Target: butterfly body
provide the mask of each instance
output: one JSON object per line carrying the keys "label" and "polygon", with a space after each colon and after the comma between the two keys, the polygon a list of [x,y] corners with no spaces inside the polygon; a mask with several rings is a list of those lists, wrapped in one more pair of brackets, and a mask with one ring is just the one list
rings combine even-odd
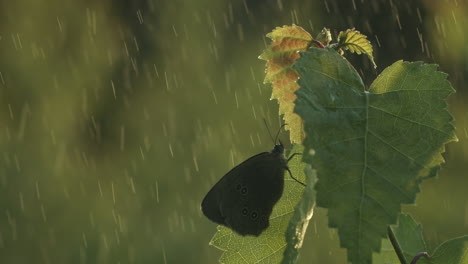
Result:
{"label": "butterfly body", "polygon": [[284,174],[287,169],[287,161],[284,156],[284,146],[281,144],[275,146],[271,152],[264,152],[256,155],[246,160],[232,169],[217,182],[207,194],[202,202],[202,210],[205,216],[215,223],[226,226],[242,236],[249,235],[259,236],[269,225],[269,218],[273,208],[280,198],[283,192],[284,184]]}

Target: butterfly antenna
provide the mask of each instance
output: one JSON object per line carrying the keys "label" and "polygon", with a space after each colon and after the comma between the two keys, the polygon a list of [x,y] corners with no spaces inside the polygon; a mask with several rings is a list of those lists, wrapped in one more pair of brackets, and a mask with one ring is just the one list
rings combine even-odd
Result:
{"label": "butterfly antenna", "polygon": [[277,141],[282,128],[288,124],[283,124],[283,126],[282,124],[280,128],[279,128],[275,138],[275,145]]}
{"label": "butterfly antenna", "polygon": [[264,123],[267,129],[268,133],[269,134],[271,139],[275,141],[272,143],[276,144],[276,140],[273,139],[275,138],[273,138],[268,126],[268,125],[265,118],[263,118]]}

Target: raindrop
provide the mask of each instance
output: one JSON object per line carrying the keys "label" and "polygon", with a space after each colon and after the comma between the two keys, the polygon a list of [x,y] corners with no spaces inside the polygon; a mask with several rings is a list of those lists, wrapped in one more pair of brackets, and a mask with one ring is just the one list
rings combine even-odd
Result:
{"label": "raindrop", "polygon": [[254,140],[252,134],[249,133],[249,136],[251,141],[252,147],[256,147],[255,146]]}
{"label": "raindrop", "polygon": [[378,45],[378,47],[381,47],[381,44],[377,35],[374,35]]}
{"label": "raindrop", "polygon": [[159,188],[157,179],[155,183],[156,195],[156,200],[158,204],[159,202]]}
{"label": "raindrop", "polygon": [[137,52],[139,52],[139,47],[136,37],[134,36],[133,38],[135,46]]}
{"label": "raindrop", "polygon": [[217,97],[213,89],[211,87],[210,89],[212,94],[215,104],[219,104],[218,103]]}
{"label": "raindrop", "polygon": [[19,198],[21,211],[24,212],[25,207],[24,204],[24,200],[23,193],[21,192],[19,192]]}
{"label": "raindrop", "polygon": [[136,194],[136,191],[134,182],[133,177],[130,177],[130,184],[132,192],[132,193]]}
{"label": "raindrop", "polygon": [[94,215],[90,210],[89,214],[89,218],[91,227],[94,228],[95,228],[95,222]]}
{"label": "raindrop", "polygon": [[164,264],[167,264],[167,260],[165,248],[163,243],[162,245],[162,252]]}
{"label": "raindrop", "polygon": [[195,169],[198,173],[199,169],[197,159],[197,158],[194,153],[192,156],[195,168]]}
{"label": "raindrop", "polygon": [[418,18],[420,23],[422,23],[422,16],[421,15],[420,10],[417,6],[416,10]]}
{"label": "raindrop", "polygon": [[251,105],[254,118],[255,119],[257,119],[255,108],[253,104]]}
{"label": "raindrop", "polygon": [[106,249],[109,249],[109,246],[107,238],[105,234],[101,234],[101,237],[103,241],[103,243]]}
{"label": "raindrop", "polygon": [[166,85],[166,90],[169,91],[170,91],[169,80],[168,82],[167,72],[165,71],[164,73]]}
{"label": "raindrop", "polygon": [[97,181],[98,183],[98,187],[100,195],[100,197],[103,197],[103,193],[101,185],[99,180]]}
{"label": "raindrop", "polygon": [[12,109],[11,104],[8,104],[8,107],[11,120],[14,120],[13,110]]}
{"label": "raindrop", "polygon": [[36,196],[39,201],[41,197],[40,193],[39,186],[39,185],[38,181],[36,181],[35,186],[36,192]]}
{"label": "raindrop", "polygon": [[282,0],[277,0],[277,4],[279,11],[283,11],[283,5]]}
{"label": "raindrop", "polygon": [[116,91],[115,86],[113,80],[110,80],[111,86],[113,91],[114,99],[118,98],[116,96]]}
{"label": "raindrop", "polygon": [[114,184],[112,181],[111,185],[112,195],[113,202],[115,205],[116,201],[116,198],[115,193]]}
{"label": "raindrop", "polygon": [[169,143],[169,148],[171,155],[171,157],[174,157],[174,155],[171,143]]}
{"label": "raindrop", "polygon": [[62,24],[59,18],[60,17],[56,17],[57,22],[58,26],[60,32],[63,32],[63,29]]}
{"label": "raindrop", "polygon": [[242,41],[240,42],[244,41],[244,34],[242,26],[239,22],[237,25],[237,28],[239,40]]}
{"label": "raindrop", "polygon": [[325,0],[324,2],[327,13],[330,13],[330,8],[329,10],[328,2]]}
{"label": "raindrop", "polygon": [[82,233],[82,238],[84,247],[87,248],[88,248],[87,240],[86,235],[85,233]]}
{"label": "raindrop", "polygon": [[140,8],[137,12],[137,16],[140,24],[143,24],[144,22],[142,14]]}
{"label": "raindrop", "polygon": [[230,151],[231,162],[231,166],[229,167],[234,167],[235,165],[234,152],[232,148]]}
{"label": "raindrop", "polygon": [[20,172],[21,170],[20,164],[18,158],[16,154],[14,156],[15,166],[17,170],[17,172]]}
{"label": "raindrop", "polygon": [[140,153],[142,160],[145,160],[145,156],[143,150],[144,149],[140,146],[142,145],[139,146]]}
{"label": "raindrop", "polygon": [[42,203],[40,207],[41,211],[41,214],[44,222],[47,222],[47,218],[45,208],[43,204]]}
{"label": "raindrop", "polygon": [[153,67],[156,74],[157,78],[159,78],[159,73],[157,68],[155,64],[153,64]]}

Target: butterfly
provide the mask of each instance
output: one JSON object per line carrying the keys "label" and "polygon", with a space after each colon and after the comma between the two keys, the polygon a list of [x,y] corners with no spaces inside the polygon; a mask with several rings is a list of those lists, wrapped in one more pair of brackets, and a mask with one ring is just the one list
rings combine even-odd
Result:
{"label": "butterfly", "polygon": [[232,169],[221,178],[211,189],[204,198],[201,204],[201,208],[203,213],[207,218],[216,223],[227,227],[239,234],[243,236],[249,235],[258,236],[269,226],[269,219],[274,206],[278,201],[282,195],[284,187],[284,174],[287,170],[293,179],[305,185],[293,177],[287,165],[288,161],[298,153],[293,154],[289,159],[285,159],[283,143],[276,144],[271,152],[263,152],[249,158]]}

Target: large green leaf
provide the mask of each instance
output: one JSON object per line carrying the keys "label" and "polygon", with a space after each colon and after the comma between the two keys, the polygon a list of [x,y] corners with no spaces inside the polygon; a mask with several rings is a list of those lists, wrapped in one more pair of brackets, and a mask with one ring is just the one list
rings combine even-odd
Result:
{"label": "large green leaf", "polygon": [[314,150],[315,154],[309,161],[317,171],[318,181],[316,185],[317,195],[317,205],[329,209],[329,226],[337,228],[341,246],[347,249],[349,262],[362,264],[371,263],[372,253],[380,250],[381,239],[386,236],[387,225],[396,223],[401,204],[413,203],[421,181],[425,178],[435,176],[443,160],[442,155],[445,143],[456,140],[451,116],[446,109],[447,105],[444,100],[454,90],[446,79],[446,74],[436,71],[436,65],[398,61],[383,71],[366,92],[359,74],[347,61],[334,50],[312,48],[305,52],[301,52],[301,56],[293,67],[300,75],[295,111],[303,118],[306,135],[304,143],[306,153]]}
{"label": "large green leaf", "polygon": [[316,178],[316,172],[312,169],[310,165],[307,165],[304,170],[306,177],[306,183],[307,185],[301,200],[297,205],[293,216],[289,223],[286,233],[287,248],[284,251],[284,256],[282,262],[283,264],[296,263],[299,256],[299,250],[302,246],[307,227],[311,218],[312,218],[315,205],[315,189],[314,189]]}
{"label": "large green leaf", "polygon": [[[270,226],[259,237],[249,236],[241,236],[235,233],[228,228],[222,226],[218,226],[218,231],[211,240],[210,244],[224,251],[220,259],[220,263],[279,263],[283,257],[283,252],[286,246],[285,233],[289,222],[293,215],[295,206],[301,198],[304,191],[304,187],[291,178],[287,172],[285,174],[285,185],[283,194],[281,198],[274,208],[270,220]],[[304,171],[305,163],[301,163],[301,158],[298,156],[290,161],[288,165],[294,177],[303,182],[305,181]],[[302,153],[303,149],[302,145],[295,145],[289,153]]]}

